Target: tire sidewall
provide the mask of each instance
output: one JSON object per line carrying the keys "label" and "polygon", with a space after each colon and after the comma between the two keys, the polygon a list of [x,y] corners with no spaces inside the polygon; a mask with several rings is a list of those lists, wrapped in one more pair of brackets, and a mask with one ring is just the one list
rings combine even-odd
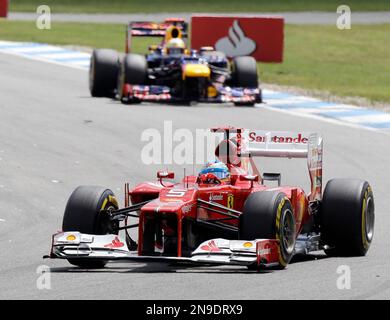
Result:
{"label": "tire sidewall", "polygon": [[[295,226],[295,220],[291,203],[285,193],[277,191],[259,191],[251,194],[245,202],[243,212],[240,218],[240,239],[246,240],[263,239],[274,239],[279,240],[278,251],[279,261],[278,261],[281,268],[285,268],[290,261],[294,253],[296,233]],[[288,211],[290,212],[292,217],[293,239],[292,249],[288,250],[286,249],[282,240],[282,224]]]}
{"label": "tire sidewall", "polygon": [[[295,226],[295,222],[292,205],[286,195],[280,194],[277,201],[275,203],[276,208],[275,209],[275,237],[279,242],[278,250],[279,258],[279,263],[281,267],[285,268],[292,258],[294,253],[295,241],[295,232],[296,234]],[[294,239],[292,248],[285,248],[284,242],[282,238],[283,232],[282,230],[283,226],[283,222],[290,213],[292,217],[293,229],[293,237]]]}

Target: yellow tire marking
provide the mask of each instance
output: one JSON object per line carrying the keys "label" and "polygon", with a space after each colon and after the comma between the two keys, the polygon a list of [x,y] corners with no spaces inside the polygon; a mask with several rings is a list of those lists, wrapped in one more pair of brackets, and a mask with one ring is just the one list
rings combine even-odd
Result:
{"label": "yellow tire marking", "polygon": [[109,195],[108,198],[110,203],[114,204],[116,207],[117,208],[119,208],[119,205],[117,200],[115,196],[111,195]]}
{"label": "yellow tire marking", "polygon": [[119,207],[117,200],[115,197],[116,196],[108,195],[109,196],[105,198],[101,207],[100,211],[104,210],[104,209],[106,206],[108,202],[112,204],[117,208]]}
{"label": "yellow tire marking", "polygon": [[100,211],[102,211],[105,207],[108,201],[108,197],[107,199],[106,197],[101,207]]}
{"label": "yellow tire marking", "polygon": [[287,198],[285,197],[284,197],[279,204],[277,210],[276,220],[275,224],[276,228],[276,238],[278,241],[279,242],[278,249],[279,263],[284,267],[286,267],[287,263],[284,258],[283,256],[280,248],[281,244],[281,240],[279,236],[280,218],[281,220],[282,209],[285,203]]}

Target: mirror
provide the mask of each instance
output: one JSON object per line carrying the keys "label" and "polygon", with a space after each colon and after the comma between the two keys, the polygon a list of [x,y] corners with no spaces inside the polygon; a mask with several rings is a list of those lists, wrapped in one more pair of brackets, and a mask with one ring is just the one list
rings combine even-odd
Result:
{"label": "mirror", "polygon": [[174,172],[164,171],[158,171],[157,174],[157,178],[162,179],[174,179]]}

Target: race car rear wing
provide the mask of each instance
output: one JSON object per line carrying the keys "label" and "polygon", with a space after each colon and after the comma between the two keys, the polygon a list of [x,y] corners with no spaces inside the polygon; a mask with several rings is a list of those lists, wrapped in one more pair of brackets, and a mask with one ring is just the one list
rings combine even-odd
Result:
{"label": "race car rear wing", "polygon": [[282,131],[269,131],[254,130],[248,131],[247,135],[246,144],[244,152],[247,151],[251,156],[268,157],[304,158],[308,157],[310,146],[313,147],[310,143],[318,138],[315,133],[298,133]]}
{"label": "race car rear wing", "polygon": [[224,132],[224,139],[235,142],[237,155],[242,159],[256,157],[270,157],[293,158],[306,158],[311,182],[311,189],[310,200],[320,200],[322,195],[322,168],[323,140],[321,135],[317,133],[301,132],[276,131],[256,130],[249,130],[238,128],[223,127],[219,128],[211,128],[212,132]]}
{"label": "race car rear wing", "polygon": [[[179,31],[179,35],[170,35],[174,38],[179,36],[181,38],[188,38],[187,28],[188,30],[188,25],[183,19],[179,18],[170,18],[162,22],[141,21],[135,22],[131,22],[128,24],[126,36],[126,53],[129,53],[131,50],[131,43],[132,37],[166,37],[167,31],[175,29]],[[176,30],[172,32],[177,32]]]}
{"label": "race car rear wing", "polygon": [[310,200],[320,200],[322,196],[322,166],[323,140],[321,135],[317,133],[276,131],[249,130],[247,139],[244,139],[243,152],[248,154],[253,157],[274,157],[297,158],[307,158],[308,169],[311,182],[311,189]]}

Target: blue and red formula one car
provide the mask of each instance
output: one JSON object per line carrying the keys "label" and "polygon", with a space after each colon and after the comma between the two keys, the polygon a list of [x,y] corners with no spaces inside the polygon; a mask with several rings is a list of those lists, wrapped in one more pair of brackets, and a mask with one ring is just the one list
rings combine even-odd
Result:
{"label": "blue and red formula one car", "polygon": [[[262,94],[259,84],[256,60],[251,56],[242,56],[229,60],[223,52],[215,51],[213,47],[203,47],[198,50],[191,50],[186,43],[187,37],[187,23],[180,19],[167,19],[164,23],[144,22],[133,22],[129,24],[127,30],[126,53],[123,55],[111,49],[100,49],[94,50],[91,58],[89,84],[91,95],[95,97],[115,97],[124,103],[153,102],[169,102],[186,103],[191,101],[218,103],[231,102],[237,105],[251,105],[262,102]],[[149,46],[149,53],[145,55],[136,54],[131,52],[133,37],[162,37],[161,44]]]}

